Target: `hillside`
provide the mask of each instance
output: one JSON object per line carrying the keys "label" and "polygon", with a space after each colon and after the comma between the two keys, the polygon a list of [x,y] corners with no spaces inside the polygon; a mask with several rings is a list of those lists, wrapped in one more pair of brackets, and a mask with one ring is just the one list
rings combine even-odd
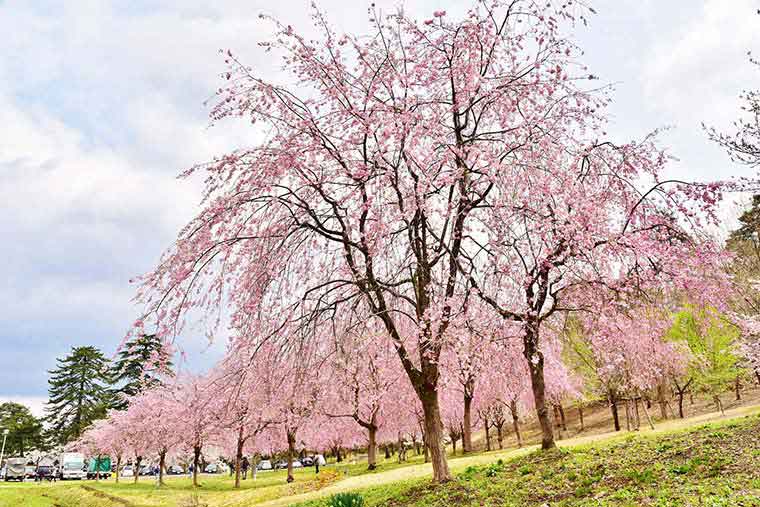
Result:
{"label": "hillside", "polygon": [[119,485],[112,481],[46,484],[0,484],[0,507],[246,507],[254,505],[264,507],[324,507],[332,494],[346,491],[361,492],[366,498],[365,506],[426,507],[461,505],[570,506],[593,505],[605,506],[642,505],[760,505],[760,441],[755,437],[760,431],[760,405],[730,409],[723,419],[715,412],[658,424],[655,431],[644,429],[637,433],[611,433],[579,436],[561,441],[561,450],[548,454],[537,453],[535,446],[451,458],[450,465],[456,477],[452,483],[439,487],[430,485],[430,466],[413,456],[409,463],[400,465],[392,459],[382,463],[380,470],[369,473],[363,463],[345,463],[328,467],[318,476],[308,469],[297,471],[295,484],[286,485],[283,471],[260,474],[256,481],[243,481],[243,490],[232,490],[230,478],[225,476],[203,476],[201,489],[194,490],[188,477],[172,477],[165,488],[158,489],[150,478],[143,478],[137,485],[126,479]]}
{"label": "hillside", "polygon": [[[488,464],[466,466],[452,482],[442,486],[433,485],[426,481],[403,482],[362,490],[366,507],[379,506],[406,507],[491,506],[601,506],[754,506],[760,504],[760,417],[753,415],[737,419],[701,425],[684,430],[651,434],[631,434],[595,443],[568,447],[549,453],[535,451],[510,459],[500,459]],[[322,499],[297,505],[301,507],[314,507],[327,505]]]}

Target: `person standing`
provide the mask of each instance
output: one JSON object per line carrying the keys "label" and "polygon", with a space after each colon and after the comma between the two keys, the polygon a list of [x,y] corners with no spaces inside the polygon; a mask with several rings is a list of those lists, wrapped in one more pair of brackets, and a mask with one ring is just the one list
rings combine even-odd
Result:
{"label": "person standing", "polygon": [[243,475],[243,480],[246,480],[247,476],[248,468],[249,470],[250,464],[248,458],[244,456],[241,463],[241,467]]}

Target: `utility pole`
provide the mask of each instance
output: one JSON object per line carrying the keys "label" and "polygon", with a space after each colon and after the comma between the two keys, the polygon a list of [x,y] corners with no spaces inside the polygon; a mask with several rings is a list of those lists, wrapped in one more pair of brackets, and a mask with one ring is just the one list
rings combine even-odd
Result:
{"label": "utility pole", "polygon": [[0,467],[2,467],[2,463],[7,436],[9,433],[9,428],[8,430],[7,428],[3,430],[3,439],[2,448],[0,451]]}

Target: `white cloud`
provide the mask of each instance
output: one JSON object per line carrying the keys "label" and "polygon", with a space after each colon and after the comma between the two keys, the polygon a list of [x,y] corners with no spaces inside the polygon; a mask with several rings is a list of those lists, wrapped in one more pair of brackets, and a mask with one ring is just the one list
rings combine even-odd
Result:
{"label": "white cloud", "polygon": [[[280,60],[256,45],[272,31],[268,23],[257,18],[260,12],[272,13],[308,35],[312,30],[307,0],[190,2],[67,2],[44,5],[33,2],[7,0],[0,4],[0,33],[4,34],[0,66],[0,233],[4,239],[4,257],[0,270],[0,339],[7,352],[0,355],[0,393],[23,370],[36,393],[44,392],[46,368],[72,344],[97,343],[110,354],[134,316],[128,278],[149,269],[196,209],[200,181],[176,181],[175,175],[190,165],[256,139],[256,132],[243,125],[226,124],[208,129],[204,101],[212,95],[224,65],[217,49],[231,48],[265,77],[278,80]],[[591,70],[610,81],[622,81],[615,106],[614,134],[631,137],[668,123],[679,127],[665,138],[682,160],[673,170],[713,178],[727,162],[721,151],[707,142],[698,122],[725,123],[738,112],[737,92],[758,78],[744,58],[759,24],[750,0],[706,1],[702,8],[689,1],[599,0],[599,15],[591,18],[591,28],[577,27],[583,44],[588,47]],[[319,1],[338,31],[362,31],[367,24],[369,2]],[[450,0],[408,0],[406,10],[421,18],[444,6],[453,15],[467,6]],[[396,0],[376,2],[386,13],[397,8]],[[199,342],[186,348],[197,356],[205,346]]]}
{"label": "white cloud", "polygon": [[714,122],[727,123],[736,117],[738,109],[737,97],[741,89],[759,82],[760,78],[755,67],[749,64],[745,53],[758,43],[757,36],[760,26],[760,16],[756,15],[757,3],[750,0],[735,0],[729,3],[724,0],[707,0],[700,6],[693,4],[693,10],[699,14],[682,25],[676,25],[671,33],[661,33],[656,42],[647,52],[642,78],[648,100],[657,104],[661,109],[678,118],[697,114]]}

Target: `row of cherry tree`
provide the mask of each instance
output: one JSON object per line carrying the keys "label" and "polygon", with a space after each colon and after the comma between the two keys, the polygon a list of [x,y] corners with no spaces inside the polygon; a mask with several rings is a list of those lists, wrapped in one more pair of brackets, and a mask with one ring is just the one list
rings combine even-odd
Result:
{"label": "row of cherry tree", "polygon": [[[578,388],[561,357],[568,326],[583,330],[608,376],[632,360],[626,385],[644,391],[678,363],[676,349],[657,339],[665,321],[656,313],[689,307],[728,314],[732,286],[726,268],[730,258],[710,232],[719,226],[718,208],[725,192],[750,189],[754,181],[690,182],[666,178],[667,153],[657,145],[656,132],[639,140],[615,143],[607,132],[608,88],[598,87],[580,60],[582,53],[568,34],[592,10],[582,2],[480,0],[456,20],[442,10],[419,22],[399,10],[389,15],[372,11],[370,35],[338,34],[317,9],[312,16],[321,37],[313,40],[274,20],[277,33],[264,47],[280,52],[297,86],[280,85],[262,78],[230,51],[224,53],[228,66],[211,115],[214,122],[245,120],[259,127],[259,142],[187,171],[207,173],[202,211],[187,225],[154,271],[141,278],[138,299],[148,307],[135,332],[151,327],[168,342],[177,339],[187,321],[203,315],[212,335],[224,328],[230,336],[228,357],[208,379],[182,382],[169,400],[185,397],[178,434],[198,436],[192,443],[196,456],[209,428],[222,425],[240,446],[285,441],[292,452],[301,441],[317,448],[330,438],[361,438],[369,442],[371,465],[376,441],[418,430],[428,449],[436,482],[451,479],[443,446],[445,428],[460,426],[465,450],[471,449],[473,414],[496,417],[499,407],[532,406],[542,431],[542,448],[555,447],[550,405]],[[194,407],[193,393],[207,393],[205,411]],[[153,400],[144,402],[146,412],[157,412]],[[347,425],[322,424],[321,416]],[[136,403],[120,418],[141,410]],[[208,425],[200,416],[220,418]]]}
{"label": "row of cherry tree", "polygon": [[[158,463],[160,484],[169,459],[193,463],[193,481],[197,486],[201,460],[223,456],[234,463],[236,488],[240,486],[242,457],[287,455],[289,480],[293,479],[292,461],[305,450],[356,448],[366,449],[369,469],[376,468],[378,446],[398,443],[400,450],[411,443],[428,451],[431,442],[425,431],[423,407],[406,378],[392,346],[371,336],[365,325],[361,332],[337,338],[319,354],[311,347],[287,351],[267,343],[252,351],[250,341],[231,345],[226,357],[205,376],[180,375],[133,398],[125,411],[113,411],[71,445],[93,457],[107,455],[114,457],[118,471],[127,460],[138,470],[142,462]],[[683,380],[691,363],[705,364],[710,358],[689,347],[689,339],[671,339],[684,315],[693,317],[696,310],[674,315],[661,308],[638,308],[627,315],[601,314],[587,320],[571,319],[548,342],[543,351],[546,364],[547,400],[559,410],[570,401],[582,403],[588,388],[596,389],[594,395],[608,396],[618,430],[617,403],[652,395],[661,385]],[[464,452],[473,451],[472,432],[477,427],[486,430],[486,447],[490,448],[489,428],[497,431],[498,446],[502,447],[505,425],[511,426],[520,446],[520,419],[534,407],[528,367],[517,341],[494,331],[486,338],[467,332],[442,352],[440,398],[443,429],[454,446],[461,438]],[[713,312],[702,312],[695,334],[709,340],[710,327],[721,324]],[[567,357],[573,353],[594,367],[591,376]],[[643,404],[650,425],[653,420]],[[693,382],[695,372],[687,372]],[[559,416],[554,423],[561,428]]]}
{"label": "row of cherry tree", "polygon": [[[228,457],[235,463],[236,485],[240,485],[240,464],[244,456],[286,454],[288,461],[288,480],[292,480],[292,460],[303,450],[358,448],[367,449],[369,469],[374,469],[378,461],[377,450],[381,444],[401,443],[401,447],[412,442],[427,453],[429,444],[425,431],[422,407],[399,364],[394,349],[379,340],[367,340],[365,335],[360,334],[333,341],[334,347],[319,354],[302,349],[286,352],[280,348],[266,345],[253,352],[247,342],[231,348],[226,357],[205,376],[179,376],[134,397],[125,411],[114,411],[87,430],[82,437],[69,445],[94,457],[108,455],[114,457],[118,471],[128,460],[138,470],[142,462],[158,463],[160,484],[168,461],[180,459],[192,463],[196,485],[201,458]],[[445,357],[446,389],[442,395],[442,414],[446,427],[463,439],[465,452],[472,450],[471,430],[477,424],[472,418],[484,418],[494,410],[524,410],[530,403],[527,369],[503,370],[504,363],[524,363],[518,349],[493,339],[482,349],[451,349]],[[575,392],[560,361],[552,356],[552,379],[566,378],[551,391],[557,400]]]}

